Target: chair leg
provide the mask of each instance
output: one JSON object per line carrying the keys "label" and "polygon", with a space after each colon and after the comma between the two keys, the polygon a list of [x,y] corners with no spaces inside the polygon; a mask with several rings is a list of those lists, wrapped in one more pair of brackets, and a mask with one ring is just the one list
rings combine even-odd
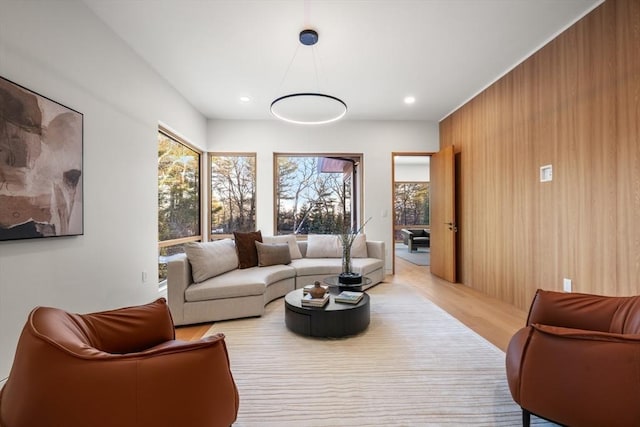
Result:
{"label": "chair leg", "polygon": [[525,409],[523,407],[522,410],[522,423],[523,427],[530,427],[531,413]]}

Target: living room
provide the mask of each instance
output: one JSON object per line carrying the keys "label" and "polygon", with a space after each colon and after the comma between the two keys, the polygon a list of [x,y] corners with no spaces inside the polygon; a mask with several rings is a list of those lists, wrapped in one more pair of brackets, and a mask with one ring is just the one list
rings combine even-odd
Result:
{"label": "living room", "polygon": [[[592,45],[581,45],[583,61],[566,66],[544,56],[534,66],[547,70],[546,77],[565,74],[571,92],[585,88],[571,85],[600,75],[595,93],[598,101],[582,105],[580,120],[552,111],[561,123],[560,138],[548,126],[525,128],[494,146],[487,143],[507,130],[477,125],[489,96],[497,98],[509,90],[482,96],[444,120],[347,120],[310,130],[273,120],[233,120],[208,118],[151,67],[90,8],[91,2],[67,1],[46,2],[0,0],[0,76],[83,113],[84,119],[84,233],[78,237],[1,242],[0,252],[0,380],[8,376],[19,334],[29,311],[40,304],[82,313],[148,302],[161,295],[153,278],[157,268],[157,131],[161,123],[204,151],[257,153],[258,182],[257,228],[268,234],[273,231],[273,152],[361,152],[365,158],[364,188],[366,192],[364,199],[365,216],[372,216],[366,234],[391,247],[391,152],[435,153],[443,146],[453,144],[461,155],[462,172],[459,282],[525,311],[537,287],[562,290],[562,278],[573,279],[574,291],[617,295],[640,294],[637,282],[640,232],[640,208],[631,195],[638,193],[639,171],[632,165],[638,155],[637,110],[632,97],[625,98],[606,91],[605,64],[614,62],[627,68],[611,73],[620,93],[635,93],[639,83],[631,77],[623,81],[619,77],[637,72],[637,34],[631,29],[633,1],[605,1],[581,30],[600,38],[605,20],[620,32],[618,39],[630,40],[621,48],[606,50],[611,40],[604,37],[592,56],[587,55]],[[537,186],[538,167],[553,163],[555,179],[562,187],[532,187],[520,174],[528,173]],[[497,104],[497,115],[521,119],[538,112],[532,123],[541,123],[549,106],[540,100],[536,110],[510,114]],[[594,130],[588,115],[604,111],[605,123],[619,123],[613,135],[602,123]],[[581,36],[571,32],[566,45],[554,45],[558,56],[568,55]],[[482,151],[469,145],[473,130],[483,137]],[[507,145],[509,140],[524,141],[523,157]],[[583,15],[601,2],[579,2]],[[526,79],[533,71],[525,67],[514,79]],[[596,73],[573,79],[571,73]],[[578,162],[580,168],[558,168]],[[387,271],[391,273],[390,252],[387,256]],[[530,163],[525,160],[530,153],[536,154]],[[602,143],[613,139],[618,145]]]}

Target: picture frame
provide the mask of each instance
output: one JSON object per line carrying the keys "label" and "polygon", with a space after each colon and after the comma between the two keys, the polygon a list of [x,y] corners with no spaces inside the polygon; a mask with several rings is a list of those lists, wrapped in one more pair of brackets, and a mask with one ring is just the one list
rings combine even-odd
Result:
{"label": "picture frame", "polygon": [[42,95],[0,76],[0,241],[84,235],[83,205],[83,114]]}

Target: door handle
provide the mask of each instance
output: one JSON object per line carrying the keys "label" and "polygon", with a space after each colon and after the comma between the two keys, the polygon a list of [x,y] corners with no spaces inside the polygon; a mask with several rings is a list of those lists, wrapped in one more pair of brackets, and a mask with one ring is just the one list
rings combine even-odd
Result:
{"label": "door handle", "polygon": [[446,225],[448,225],[448,229],[454,232],[456,232],[458,231],[457,226],[455,223],[456,222],[447,222]]}

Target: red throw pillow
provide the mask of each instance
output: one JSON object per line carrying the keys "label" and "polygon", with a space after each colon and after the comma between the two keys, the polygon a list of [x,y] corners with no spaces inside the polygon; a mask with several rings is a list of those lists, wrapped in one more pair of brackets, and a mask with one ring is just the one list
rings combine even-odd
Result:
{"label": "red throw pillow", "polygon": [[254,232],[233,232],[239,260],[239,268],[242,269],[258,266],[258,256],[255,241],[262,243],[262,238],[261,231],[259,230]]}

